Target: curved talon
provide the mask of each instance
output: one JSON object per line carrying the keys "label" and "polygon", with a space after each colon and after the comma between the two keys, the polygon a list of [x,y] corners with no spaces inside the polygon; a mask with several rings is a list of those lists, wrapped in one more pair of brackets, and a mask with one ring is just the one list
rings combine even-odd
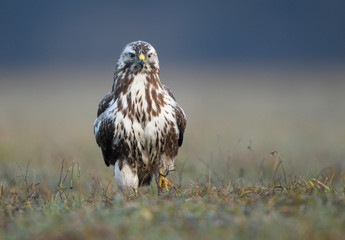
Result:
{"label": "curved talon", "polygon": [[160,177],[159,176],[158,186],[165,189],[167,191],[169,190],[168,187],[171,186],[173,187],[173,184],[166,178],[167,174],[168,176],[169,170],[168,173],[164,175],[161,169],[160,169],[159,173]]}

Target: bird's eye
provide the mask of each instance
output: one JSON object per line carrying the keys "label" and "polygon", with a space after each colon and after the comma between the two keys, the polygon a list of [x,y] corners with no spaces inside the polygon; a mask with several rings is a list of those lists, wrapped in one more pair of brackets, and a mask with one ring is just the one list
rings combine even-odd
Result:
{"label": "bird's eye", "polygon": [[129,55],[131,59],[132,57],[132,60],[135,56],[135,54],[131,53]]}
{"label": "bird's eye", "polygon": [[148,59],[151,59],[152,55],[151,53],[149,54],[148,55]]}

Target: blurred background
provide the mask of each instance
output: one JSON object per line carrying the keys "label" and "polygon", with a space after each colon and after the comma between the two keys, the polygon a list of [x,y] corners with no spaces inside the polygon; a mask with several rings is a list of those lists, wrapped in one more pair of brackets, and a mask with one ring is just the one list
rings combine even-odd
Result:
{"label": "blurred background", "polygon": [[345,165],[345,1],[337,1],[190,1],[178,2],[150,1],[57,1],[5,1],[0,2],[0,179],[5,185],[23,173],[29,163],[31,175],[53,186],[58,182],[62,158],[68,166],[77,161],[81,168],[81,177],[86,185],[93,176],[112,180],[113,170],[104,165],[101,153],[94,139],[93,126],[99,101],[111,89],[114,66],[125,44],[137,40],[149,41],[156,49],[160,58],[161,81],[173,89],[176,98],[187,114],[188,122],[184,143],[176,160],[177,170],[183,173],[178,181],[185,183],[205,178],[214,182],[242,179],[254,184],[270,180],[277,159],[282,160],[288,177],[303,175],[315,176],[326,169],[341,169]]}

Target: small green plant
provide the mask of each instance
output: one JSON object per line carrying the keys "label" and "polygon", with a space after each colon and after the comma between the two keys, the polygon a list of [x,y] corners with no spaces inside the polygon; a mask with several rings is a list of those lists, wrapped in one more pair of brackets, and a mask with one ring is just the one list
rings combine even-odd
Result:
{"label": "small green plant", "polygon": [[[28,164],[25,171],[8,186],[0,183],[0,203],[1,209],[0,218],[1,224],[0,239],[74,239],[78,238],[87,239],[112,238],[135,239],[139,238],[150,239],[181,239],[190,238],[206,239],[221,238],[248,239],[254,237],[258,239],[316,239],[320,236],[332,239],[341,239],[345,233],[344,227],[345,219],[343,212],[345,205],[344,185],[339,187],[332,187],[331,179],[302,177],[284,178],[283,185],[275,179],[268,185],[250,185],[241,180],[229,181],[224,184],[213,184],[207,176],[204,181],[192,181],[184,187],[180,185],[171,191],[159,196],[154,186],[141,188],[138,194],[120,194],[114,190],[114,184],[111,178],[104,180],[92,175],[90,190],[80,189],[80,165],[73,161],[69,167],[63,159],[56,186],[47,186],[35,177]],[[277,171],[278,166],[283,167],[281,160],[273,170]]]}

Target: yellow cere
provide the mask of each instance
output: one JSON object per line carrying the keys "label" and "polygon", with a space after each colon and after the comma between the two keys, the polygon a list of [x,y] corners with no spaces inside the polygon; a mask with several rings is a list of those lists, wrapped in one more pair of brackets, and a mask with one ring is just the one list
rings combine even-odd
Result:
{"label": "yellow cere", "polygon": [[139,59],[141,60],[145,60],[145,56],[142,54],[140,54]]}

